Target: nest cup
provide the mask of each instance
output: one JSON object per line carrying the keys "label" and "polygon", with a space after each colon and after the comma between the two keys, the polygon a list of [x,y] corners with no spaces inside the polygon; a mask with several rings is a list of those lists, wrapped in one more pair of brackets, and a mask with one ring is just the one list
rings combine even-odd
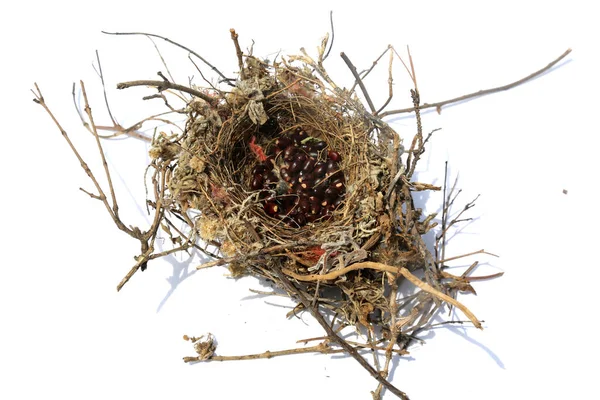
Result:
{"label": "nest cup", "polygon": [[[386,125],[366,111],[359,100],[348,92],[327,88],[306,65],[295,67],[284,62],[272,65],[248,55],[240,78],[231,92],[206,90],[206,100],[196,98],[188,106],[188,117],[183,137],[171,138],[162,136],[156,139],[153,150],[156,157],[171,157],[174,167],[167,180],[172,199],[183,211],[198,210],[192,225],[203,240],[218,247],[224,256],[235,258],[228,264],[234,276],[249,273],[277,281],[269,270],[269,263],[276,262],[293,274],[322,273],[364,260],[394,263],[394,258],[402,255],[403,265],[407,265],[407,252],[414,256],[411,239],[392,231],[386,190],[400,163],[401,147],[399,136]],[[255,167],[268,155],[278,163],[282,149],[276,149],[277,140],[299,131],[305,132],[311,139],[325,142],[327,148],[340,154],[339,169],[345,183],[345,191],[339,205],[328,218],[321,218],[302,226],[291,226],[283,219],[265,212],[265,190],[252,190],[251,183]],[[330,282],[302,282],[304,289],[313,295],[321,288],[336,287],[340,290],[318,293],[318,298],[346,299],[333,308],[342,312],[351,323],[367,320],[368,314],[382,315],[389,312],[380,272],[366,270],[350,273]],[[277,246],[282,250],[260,257],[244,257]]]}
{"label": "nest cup", "polygon": [[[365,199],[372,198],[387,177],[382,166],[381,147],[373,138],[373,123],[367,120],[345,99],[321,92],[319,86],[314,84],[315,77],[298,77],[293,85],[277,79],[287,67],[262,65],[260,76],[247,76],[232,93],[222,95],[214,92],[216,107],[212,107],[201,100],[193,101],[188,108],[188,120],[181,154],[169,185],[174,197],[184,208],[193,208],[201,211],[200,223],[219,226],[218,230],[202,228],[205,240],[227,241],[239,252],[251,251],[266,246],[299,240],[322,241],[331,239],[334,232],[353,230],[352,237],[359,242],[368,234],[366,229],[354,229],[357,222],[366,221],[364,225],[372,232],[377,215],[364,207]],[[272,153],[277,139],[288,135],[298,129],[304,130],[310,137],[326,142],[328,149],[333,149],[341,155],[339,166],[345,180],[346,190],[343,202],[328,220],[319,220],[301,227],[291,227],[279,218],[273,218],[264,212],[258,191],[251,190],[252,170],[260,161],[255,149],[259,148],[267,154]],[[251,112],[258,104],[262,107],[259,117]],[[249,222],[256,232],[250,232]]]}

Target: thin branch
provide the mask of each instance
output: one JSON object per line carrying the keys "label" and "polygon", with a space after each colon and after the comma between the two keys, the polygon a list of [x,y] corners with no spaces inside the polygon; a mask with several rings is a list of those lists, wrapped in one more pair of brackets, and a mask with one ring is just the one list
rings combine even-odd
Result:
{"label": "thin branch", "polygon": [[170,80],[174,82],[175,80],[172,75],[169,68],[160,51],[155,41],[151,37],[147,35],[147,38],[151,41],[157,52],[161,61],[167,72],[170,78]]}
{"label": "thin branch", "polygon": [[223,80],[225,82],[231,86],[236,86],[230,82],[234,79],[228,78],[224,75],[213,65],[197,53],[190,49],[172,40],[162,36],[154,34],[139,32],[110,32],[102,31],[102,33],[112,35],[143,35],[151,37],[155,37],[166,41],[170,43],[187,51],[195,56],[220,76]]}
{"label": "thin branch", "polygon": [[262,353],[237,356],[220,356],[214,355],[204,361],[201,356],[193,357],[183,357],[184,362],[195,362],[202,361],[206,362],[211,361],[236,361],[245,360],[268,359],[275,357],[296,354],[315,353],[330,354],[343,352],[343,349],[331,349],[325,342],[318,345],[304,348],[298,348],[275,351],[266,351]]}
{"label": "thin branch", "polygon": [[[420,110],[435,108],[440,112],[442,107],[449,104],[461,102],[469,99],[487,95],[511,89],[529,81],[539,76],[549,70],[568,55],[573,50],[567,49],[563,54],[543,68],[519,80],[503,86],[479,91],[451,99],[439,102],[428,104],[430,103],[425,103],[419,106]],[[413,107],[409,108],[387,111],[379,115],[382,118],[391,115],[414,112],[416,108]]]}
{"label": "thin branch", "polygon": [[120,282],[117,286],[117,291],[120,291],[123,287],[140,268],[145,269],[149,257],[152,253],[154,249],[151,247],[149,247],[146,252],[137,257],[137,262],[130,270]]}
{"label": "thin branch", "polygon": [[281,283],[289,293],[297,296],[304,307],[311,312],[313,316],[324,329],[327,333],[330,339],[338,344],[350,355],[378,381],[394,394],[398,397],[404,400],[408,400],[408,396],[397,388],[381,375],[360,355],[356,349],[349,344],[342,338],[336,334],[321,314],[316,307],[311,307],[310,302],[305,296],[302,291],[296,288],[289,280],[278,265],[275,262],[271,269],[279,279]]}
{"label": "thin branch", "polygon": [[231,38],[234,43],[236,54],[238,61],[238,65],[240,73],[240,77],[242,80],[245,79],[245,72],[243,62],[243,54],[239,44],[239,39],[238,41],[239,36],[236,32],[235,29],[230,29]]}
{"label": "thin branch", "polygon": [[463,305],[454,299],[432,287],[415,276],[407,269],[403,267],[397,267],[375,262],[359,262],[338,270],[333,271],[326,274],[321,274],[299,275],[288,269],[283,269],[283,272],[297,280],[306,282],[315,281],[322,281],[333,280],[351,271],[363,269],[372,269],[386,272],[399,273],[416,286],[422,290],[460,309],[472,322],[477,328],[482,329],[482,327],[475,315]]}
{"label": "thin branch", "polygon": [[330,19],[331,35],[331,39],[329,43],[329,48],[324,56],[321,61],[325,61],[329,55],[332,49],[334,41],[335,35],[333,17],[333,11],[330,11]]}
{"label": "thin branch", "polygon": [[172,89],[177,90],[191,94],[206,101],[211,105],[215,105],[216,99],[210,96],[198,91],[183,85],[177,84],[170,82],[163,81],[143,80],[139,80],[137,81],[131,81],[119,83],[117,85],[117,89],[125,89],[130,87],[139,86],[149,86],[156,87],[159,91],[163,91],[168,89]]}
{"label": "thin branch", "polygon": [[[392,45],[388,45],[388,47],[375,59],[376,60],[372,62],[372,64],[367,70],[361,71],[360,75],[362,80],[364,80],[372,71],[376,66],[380,60],[386,53],[392,49]],[[355,82],[351,88],[350,88],[349,92],[353,93],[358,83],[359,82],[355,80]]]}
{"label": "thin branch", "polygon": [[392,71],[393,65],[393,52],[390,52],[390,55],[388,67],[388,98],[383,105],[379,108],[375,114],[376,115],[377,115],[384,110],[391,101],[393,97],[393,75]]}
{"label": "thin branch", "polygon": [[478,254],[483,254],[492,256],[498,258],[499,256],[495,254],[488,252],[483,249],[480,249],[480,250],[464,254],[457,256],[451,257],[444,259],[440,260],[439,263],[441,264],[446,262],[455,260],[467,257]]}
{"label": "thin branch", "polygon": [[119,219],[118,212],[119,214],[119,209],[110,172],[108,168],[108,164],[106,160],[105,154],[96,128],[91,110],[89,103],[85,86],[83,81],[80,81],[80,84],[85,103],[85,111],[88,117],[95,139],[101,159],[102,164],[104,169],[108,184],[111,198],[112,202],[112,208],[115,218]]}
{"label": "thin branch", "polygon": [[239,262],[243,260],[248,260],[259,257],[263,255],[275,253],[286,250],[291,248],[302,247],[308,247],[317,245],[319,243],[312,241],[305,242],[297,242],[289,243],[281,245],[277,245],[262,249],[258,251],[248,254],[229,257],[201,264],[195,268],[198,269],[204,269],[216,266],[219,266],[231,263],[232,262]]}
{"label": "thin branch", "polygon": [[355,79],[359,86],[371,111],[371,113],[376,114],[376,110],[373,103],[363,82],[355,67],[347,56],[343,51],[340,55],[350,70]]}
{"label": "thin branch", "polygon": [[107,96],[105,82],[101,64],[99,56],[99,53],[96,49],[96,54],[98,65],[98,70],[102,85],[105,103],[109,116],[115,127],[120,127],[120,126],[116,121],[112,114],[109,104]]}

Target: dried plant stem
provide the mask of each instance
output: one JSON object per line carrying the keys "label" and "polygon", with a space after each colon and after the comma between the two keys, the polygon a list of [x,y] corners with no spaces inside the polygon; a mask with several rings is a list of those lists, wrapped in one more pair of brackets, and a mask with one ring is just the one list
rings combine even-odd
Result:
{"label": "dried plant stem", "polygon": [[483,329],[481,323],[469,309],[458,301],[434,288],[422,281],[411,273],[405,267],[396,267],[375,262],[359,262],[338,270],[323,274],[299,275],[288,269],[283,269],[284,273],[299,281],[307,282],[312,281],[323,281],[335,279],[351,271],[363,269],[371,269],[393,273],[399,273],[416,286],[422,290],[460,309],[478,329]]}
{"label": "dried plant stem", "polygon": [[487,253],[484,249],[480,249],[480,250],[460,255],[451,257],[438,261],[439,265],[446,262],[455,260],[459,259],[478,254],[484,254],[489,255],[495,257],[499,257],[498,255],[488,252]]}
{"label": "dried plant stem", "polygon": [[231,86],[235,86],[230,82],[231,80],[224,75],[213,65],[204,58],[194,51],[168,38],[155,34],[139,32],[110,32],[102,31],[104,34],[121,36],[122,35],[143,35],[149,37],[153,37],[161,39],[165,41],[183,49],[187,51],[195,56],[220,76],[223,80],[225,82]]}
{"label": "dried plant stem", "polygon": [[[35,97],[34,101],[42,106],[58,128],[85,172],[93,183],[96,189],[97,194],[81,189],[87,194],[94,199],[101,201],[118,228],[140,242],[142,252],[136,258],[136,263],[121,281],[117,287],[119,291],[139,269],[145,269],[148,261],[152,258],[153,244],[164,216],[163,200],[166,188],[166,172],[167,165],[152,165],[155,169],[154,181],[155,211],[151,225],[145,232],[136,227],[126,225],[119,216],[119,208],[111,176],[91,109],[84,83],[80,81],[81,88],[84,100],[84,110],[88,120],[82,119],[82,123],[92,134],[96,143],[106,178],[110,197],[108,197],[92,171],[83,159],[69,137],[48,106],[37,84],[33,83],[36,91],[32,91]],[[155,178],[160,175],[160,182]]]}
{"label": "dried plant stem", "polygon": [[494,279],[500,277],[504,275],[504,272],[501,272],[489,275],[481,276],[469,277],[464,274],[462,276],[458,276],[448,273],[444,271],[441,271],[441,276],[445,278],[450,278],[455,280],[458,281],[470,282],[475,281],[481,281],[490,279]]}
{"label": "dried plant stem", "polygon": [[262,256],[263,255],[275,253],[286,250],[291,248],[304,247],[308,247],[313,246],[317,244],[317,242],[309,241],[304,242],[296,242],[279,245],[271,246],[249,254],[229,257],[209,262],[204,263],[196,267],[196,269],[204,269],[223,265],[228,264],[232,262],[238,262]]}
{"label": "dried plant stem", "polygon": [[[111,205],[108,199],[99,183],[91,170],[81,156],[75,147],[66,131],[63,128],[47,105],[37,84],[38,83],[33,83],[37,92],[33,92],[35,96],[34,100],[44,108],[60,131],[63,137],[67,142],[72,151],[78,160],[82,168],[93,183],[99,195],[93,195],[88,192],[92,197],[101,201],[116,224],[119,229],[131,235],[133,231],[119,220],[118,216],[115,212],[115,204]],[[87,96],[85,96],[86,102],[86,112],[91,113],[91,109],[87,103]],[[102,146],[99,147],[99,152],[103,154]],[[109,182],[113,182],[111,180],[109,174]],[[114,200],[114,196],[112,196],[113,202]],[[118,205],[116,209],[118,212]],[[82,85],[82,89],[85,91]]]}
{"label": "dried plant stem", "polygon": [[245,72],[243,60],[243,54],[239,44],[239,36],[236,32],[235,29],[230,29],[231,38],[234,43],[236,54],[238,61],[238,65],[240,73],[240,78],[243,80],[245,77]]}
{"label": "dried plant stem", "polygon": [[193,95],[206,101],[210,104],[214,106],[216,102],[216,98],[212,98],[212,97],[208,95],[183,85],[173,83],[168,81],[140,80],[136,81],[121,82],[117,85],[117,89],[125,89],[130,87],[139,86],[149,86],[156,87],[159,91],[163,91],[168,89],[172,89],[188,93]]}
{"label": "dried plant stem", "polygon": [[356,68],[344,52],[343,51],[340,55],[350,70],[355,79],[359,86],[371,111],[371,113],[376,114],[377,111],[369,95],[365,85],[356,69]]}
{"label": "dried plant stem", "polygon": [[213,361],[235,361],[244,360],[267,359],[280,356],[309,353],[317,353],[330,354],[343,352],[343,349],[332,349],[324,342],[314,346],[303,348],[298,348],[275,351],[267,351],[257,354],[234,356],[218,356],[214,355],[203,361],[201,357],[183,357],[184,362]]}
{"label": "dried plant stem", "polygon": [[[482,90],[440,102],[432,103],[425,103],[419,106],[419,110],[434,108],[441,112],[441,108],[447,105],[464,101],[470,99],[508,90],[516,87],[539,76],[549,70],[568,55],[572,50],[568,48],[565,52],[553,61],[543,68],[521,79],[506,85],[484,90]],[[392,115],[405,113],[409,113],[415,111],[415,107],[395,110],[391,110],[378,114],[382,118]]]}
{"label": "dried plant stem", "polygon": [[340,345],[345,352],[351,356],[377,380],[389,390],[398,397],[404,400],[408,400],[408,396],[393,385],[377,371],[359,354],[357,350],[345,341],[344,339],[337,335],[318,310],[318,307],[312,307],[310,302],[306,297],[302,291],[294,287],[282,270],[278,265],[274,264],[272,267],[273,271],[287,291],[292,295],[298,297],[304,308],[310,311],[313,316],[324,329],[327,333],[330,339]]}

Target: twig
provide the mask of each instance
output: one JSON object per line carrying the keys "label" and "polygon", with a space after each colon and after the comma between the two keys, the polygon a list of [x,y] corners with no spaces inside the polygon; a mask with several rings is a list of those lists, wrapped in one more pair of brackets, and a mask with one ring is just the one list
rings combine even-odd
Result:
{"label": "twig", "polygon": [[340,53],[340,55],[350,70],[361,90],[370,109],[372,114],[376,114],[376,110],[372,101],[364,84],[355,67],[344,52]]}
{"label": "twig", "polygon": [[111,177],[97,130],[90,107],[84,83],[80,81],[85,104],[84,109],[89,121],[89,125],[85,120],[82,115],[80,115],[85,126],[94,136],[101,159],[103,167],[109,187],[110,201],[93,173],[81,156],[69,137],[47,105],[37,84],[34,84],[36,91],[32,91],[35,96],[34,101],[42,106],[46,111],[60,131],[63,137],[80,163],[82,168],[93,182],[98,194],[94,194],[88,191],[82,190],[93,198],[101,201],[110,215],[117,227],[132,237],[140,241],[141,247],[141,255],[136,258],[136,263],[129,272],[118,285],[117,289],[120,290],[124,285],[138,269],[145,269],[146,264],[153,250],[153,243],[160,225],[161,220],[164,215],[164,211],[162,207],[162,199],[166,190],[164,169],[167,166],[163,166],[162,173],[161,189],[158,191],[155,184],[156,210],[154,220],[150,228],[145,233],[136,227],[130,227],[124,224],[119,216],[119,209]]}
{"label": "twig", "polygon": [[168,89],[172,89],[177,90],[191,94],[206,101],[210,104],[214,106],[217,100],[217,99],[198,91],[183,85],[177,84],[170,82],[164,81],[142,80],[132,81],[117,83],[117,89],[125,89],[130,87],[139,86],[151,86],[156,87],[159,91],[163,91]]}
{"label": "twig", "polygon": [[[36,82],[34,84],[36,91],[31,91],[34,93],[35,97],[34,101],[42,106],[46,111],[60,131],[63,137],[67,142],[73,153],[78,160],[82,168],[93,183],[98,193],[97,197],[101,200],[113,220],[119,229],[131,235],[133,231],[119,220],[118,216],[114,212],[113,208],[110,204],[107,197],[92,171],[83,159],[75,147],[67,133],[58,121],[47,105]],[[86,108],[91,110],[87,104],[86,103]]]}
{"label": "twig", "polygon": [[377,115],[384,110],[391,101],[393,97],[393,75],[392,71],[393,65],[393,57],[394,53],[390,51],[390,55],[388,67],[388,98],[385,102],[375,113],[375,115]]}
{"label": "twig", "polygon": [[322,280],[323,281],[335,279],[351,271],[363,269],[371,269],[394,273],[399,273],[416,286],[422,290],[460,309],[472,322],[477,328],[482,329],[482,327],[475,315],[463,305],[457,301],[420,280],[404,267],[397,267],[375,262],[359,262],[338,270],[333,271],[326,274],[321,274],[299,275],[288,269],[283,268],[283,272],[297,280],[306,282]]}
{"label": "twig", "polygon": [[183,357],[184,362],[211,361],[237,361],[244,360],[267,359],[275,357],[288,355],[310,353],[319,353],[326,354],[339,353],[345,351],[342,349],[332,349],[325,343],[321,343],[312,347],[288,349],[277,351],[266,351],[262,353],[237,356],[218,356],[214,355],[204,361],[200,356],[196,357]]}
{"label": "twig", "polygon": [[170,80],[174,82],[175,80],[172,75],[169,68],[158,47],[156,43],[152,38],[152,37],[147,35],[147,38],[151,41],[157,52],[161,61],[167,72],[170,78]]}
{"label": "twig", "polygon": [[334,41],[335,35],[334,25],[333,20],[333,11],[330,11],[330,19],[331,35],[331,39],[329,42],[329,48],[324,56],[321,61],[325,61],[329,55],[332,49]]}
{"label": "twig", "polygon": [[98,51],[96,49],[96,54],[98,65],[98,71],[101,81],[103,90],[103,94],[105,102],[105,103],[109,116],[115,127],[120,127],[120,124],[118,124],[112,114],[109,104],[107,96],[105,82],[100,60]]}
{"label": "twig", "polygon": [[117,291],[120,291],[123,287],[140,268],[144,268],[148,261],[150,255],[154,249],[150,246],[143,254],[137,257],[137,262],[123,278],[117,286]]}
{"label": "twig", "polygon": [[238,61],[238,65],[240,73],[240,77],[242,80],[245,79],[245,72],[243,62],[243,54],[239,44],[239,39],[238,41],[239,36],[236,32],[235,29],[230,29],[231,38],[234,43],[234,45],[236,50],[236,54]]}
{"label": "twig", "polygon": [[[448,204],[449,200],[446,195],[447,188],[448,168],[448,161],[446,161],[444,171],[443,197],[442,214],[442,227],[441,225],[442,232],[436,239],[435,246],[435,250],[436,266],[440,264],[438,259],[445,257],[446,234],[447,230],[446,230],[448,214]],[[440,250],[440,240],[441,242],[441,253]]]}
{"label": "twig", "polygon": [[263,255],[275,253],[288,249],[298,247],[307,247],[315,245],[319,243],[311,241],[305,242],[297,242],[289,243],[281,245],[277,245],[262,249],[258,251],[245,255],[235,256],[224,258],[210,262],[204,263],[196,267],[196,269],[204,269],[223,265],[228,264],[232,262],[238,262],[242,260],[248,260],[254,258],[259,257]]}
{"label": "twig", "polygon": [[[433,103],[425,103],[417,107],[421,110],[432,108],[436,108],[440,112],[442,107],[450,104],[464,101],[473,98],[487,95],[511,89],[531,80],[549,70],[564,58],[573,50],[567,49],[563,54],[543,68],[519,80],[503,86],[479,91],[444,101]],[[410,108],[386,111],[380,114],[381,118],[391,115],[414,112],[416,108],[412,107]]]}
{"label": "twig", "polygon": [[464,254],[457,256],[451,257],[444,259],[440,260],[439,263],[441,264],[446,262],[455,260],[478,254],[484,254],[489,255],[495,257],[499,257],[498,255],[491,253],[485,251],[484,249],[480,249],[480,250]]}
{"label": "twig", "polygon": [[281,283],[289,293],[297,296],[304,307],[311,312],[313,316],[328,334],[330,339],[338,344],[350,355],[377,380],[389,390],[398,397],[404,400],[408,400],[408,396],[397,388],[381,375],[358,353],[356,349],[349,344],[342,338],[336,334],[320,313],[316,307],[311,307],[310,303],[301,290],[297,289],[289,280],[280,267],[274,263],[272,269],[275,274],[279,279]]}
{"label": "twig", "polygon": [[231,86],[236,86],[231,83],[232,79],[228,78],[224,75],[213,65],[197,53],[190,49],[172,40],[162,36],[154,34],[139,32],[110,32],[102,31],[102,33],[112,35],[144,35],[150,37],[154,37],[159,38],[168,42],[187,51],[195,56],[219,75],[223,80],[225,82]]}

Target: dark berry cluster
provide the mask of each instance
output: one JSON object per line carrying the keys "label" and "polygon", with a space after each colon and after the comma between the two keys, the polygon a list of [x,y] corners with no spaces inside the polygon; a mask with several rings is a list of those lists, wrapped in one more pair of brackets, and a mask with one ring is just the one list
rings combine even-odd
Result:
{"label": "dark berry cluster", "polygon": [[291,226],[298,227],[303,226],[309,222],[329,219],[336,208],[342,203],[345,193],[345,178],[339,166],[341,159],[340,153],[330,149],[325,142],[308,136],[304,130],[297,129],[293,134],[282,136],[275,141],[275,145],[268,153],[268,158],[254,167],[250,184],[251,190],[261,190],[261,199],[265,211],[268,215],[282,219]]}

